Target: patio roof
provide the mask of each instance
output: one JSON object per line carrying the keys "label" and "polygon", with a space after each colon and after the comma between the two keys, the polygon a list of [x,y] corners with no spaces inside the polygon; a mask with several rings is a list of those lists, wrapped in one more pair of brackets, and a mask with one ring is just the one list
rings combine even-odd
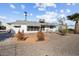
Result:
{"label": "patio roof", "polygon": [[54,26],[54,24],[52,23],[43,23],[32,21],[15,21],[17,22],[8,23],[8,24],[21,25],[34,26],[42,26],[40,25],[49,26]]}

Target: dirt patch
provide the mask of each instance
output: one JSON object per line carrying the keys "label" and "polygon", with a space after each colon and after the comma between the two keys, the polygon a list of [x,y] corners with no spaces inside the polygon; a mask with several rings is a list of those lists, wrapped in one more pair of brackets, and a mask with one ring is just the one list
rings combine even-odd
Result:
{"label": "dirt patch", "polygon": [[[15,37],[12,38],[12,41],[15,43],[27,43],[34,44],[40,41],[36,41],[38,40],[37,35],[38,34],[34,33],[32,34],[26,34],[26,35],[28,38],[27,39],[23,41],[21,40],[17,40],[17,38]],[[48,39],[45,35],[45,40],[41,42],[47,43],[48,41]]]}

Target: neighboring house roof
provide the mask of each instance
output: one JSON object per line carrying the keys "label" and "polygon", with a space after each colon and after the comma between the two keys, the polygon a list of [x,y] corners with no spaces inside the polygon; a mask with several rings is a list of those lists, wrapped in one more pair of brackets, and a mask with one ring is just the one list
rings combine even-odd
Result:
{"label": "neighboring house roof", "polygon": [[54,26],[54,24],[52,23],[41,23],[33,21],[15,21],[17,22],[7,23],[10,24],[19,25],[23,25],[34,26],[38,26],[42,25],[49,26]]}

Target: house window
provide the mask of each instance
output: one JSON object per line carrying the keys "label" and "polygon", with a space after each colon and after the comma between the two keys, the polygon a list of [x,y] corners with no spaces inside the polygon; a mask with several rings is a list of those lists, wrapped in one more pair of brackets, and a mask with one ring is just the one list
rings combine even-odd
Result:
{"label": "house window", "polygon": [[27,26],[27,31],[32,31],[33,30],[32,26]]}
{"label": "house window", "polygon": [[41,30],[44,31],[45,30],[45,26],[43,25],[41,25]]}
{"label": "house window", "polygon": [[39,27],[37,26],[27,26],[27,31],[39,31]]}
{"label": "house window", "polygon": [[50,25],[50,29],[56,28],[56,26],[54,25]]}
{"label": "house window", "polygon": [[50,29],[53,29],[54,26],[50,26]]}
{"label": "house window", "polygon": [[20,28],[22,26],[13,26],[16,28]]}

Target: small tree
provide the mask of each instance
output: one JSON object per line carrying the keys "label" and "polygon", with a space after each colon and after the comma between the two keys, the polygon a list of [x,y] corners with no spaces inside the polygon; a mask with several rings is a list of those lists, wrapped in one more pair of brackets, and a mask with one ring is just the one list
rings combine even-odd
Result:
{"label": "small tree", "polygon": [[77,13],[67,16],[68,20],[76,21],[75,26],[74,34],[75,33],[79,33],[79,30],[77,30],[79,27],[78,23],[79,19],[79,13]]}
{"label": "small tree", "polygon": [[59,30],[58,28],[59,32],[63,35],[66,35],[67,31],[67,24],[65,22],[65,18],[60,18],[59,21]]}
{"label": "small tree", "polygon": [[6,30],[6,27],[4,26],[0,26],[0,30]]}

